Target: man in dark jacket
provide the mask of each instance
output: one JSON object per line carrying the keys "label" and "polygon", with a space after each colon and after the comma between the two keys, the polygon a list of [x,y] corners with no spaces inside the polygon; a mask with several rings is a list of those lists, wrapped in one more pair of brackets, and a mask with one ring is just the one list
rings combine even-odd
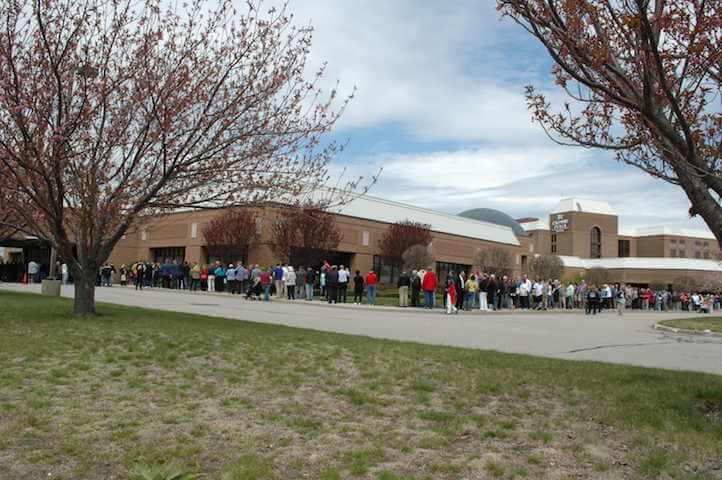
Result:
{"label": "man in dark jacket", "polygon": [[418,272],[414,270],[411,277],[411,306],[416,307],[420,306],[421,277],[419,276]]}
{"label": "man in dark jacket", "polygon": [[316,273],[313,268],[308,268],[306,274],[305,280],[306,298],[307,301],[312,301],[313,299],[315,282],[316,280]]}
{"label": "man in dark jacket", "polygon": [[411,284],[411,279],[404,270],[399,277],[397,282],[397,286],[399,295],[399,307],[408,307],[408,291]]}
{"label": "man in dark jacket", "polygon": [[487,288],[487,300],[489,308],[493,310],[497,309],[498,304],[497,303],[497,290],[498,288],[496,278],[493,273],[488,279]]}
{"label": "man in dark jacket", "polygon": [[461,271],[454,279],[455,286],[456,290],[456,307],[458,311],[462,311],[464,299],[466,295],[466,275],[464,271]]}
{"label": "man in dark jacket", "polygon": [[325,280],[327,293],[328,303],[337,303],[338,276],[337,266],[333,265],[330,270],[326,272]]}

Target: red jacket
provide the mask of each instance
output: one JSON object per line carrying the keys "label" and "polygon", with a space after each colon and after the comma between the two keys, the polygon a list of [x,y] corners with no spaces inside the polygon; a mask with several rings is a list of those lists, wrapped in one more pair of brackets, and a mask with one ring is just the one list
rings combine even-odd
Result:
{"label": "red jacket", "polygon": [[369,272],[366,277],[366,285],[369,286],[374,286],[377,284],[378,280],[377,275],[373,272]]}
{"label": "red jacket", "polygon": [[456,290],[455,286],[453,282],[450,282],[448,288],[448,294],[452,305],[455,305],[457,301],[457,297]]}
{"label": "red jacket", "polygon": [[422,289],[425,291],[435,291],[437,287],[437,279],[436,275],[433,271],[429,271],[424,274],[422,285]]}

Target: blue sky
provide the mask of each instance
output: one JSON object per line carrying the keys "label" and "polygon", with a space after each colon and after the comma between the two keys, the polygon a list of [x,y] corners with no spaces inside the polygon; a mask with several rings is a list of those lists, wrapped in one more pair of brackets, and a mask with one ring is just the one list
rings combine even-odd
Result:
{"label": "blue sky", "polygon": [[688,218],[689,203],[681,190],[652,178],[637,169],[617,163],[610,153],[558,146],[549,140],[538,126],[532,124],[524,100],[524,86],[531,83],[550,94],[551,99],[564,100],[551,81],[548,56],[527,33],[507,19],[501,20],[492,1],[459,0],[452,2],[397,0],[293,0],[289,8],[300,25],[311,22],[315,29],[311,66],[327,60],[326,88],[331,89],[339,80],[341,93],[349,93],[354,86],[359,90],[333,135],[339,140],[350,142],[348,149],[333,162],[332,172],[338,173],[345,167],[349,175],[370,175],[382,166],[384,171],[370,194],[451,213],[479,207],[497,208],[515,217],[545,216],[560,198],[572,196],[608,201],[619,214],[621,228],[660,225],[706,229],[702,221]]}

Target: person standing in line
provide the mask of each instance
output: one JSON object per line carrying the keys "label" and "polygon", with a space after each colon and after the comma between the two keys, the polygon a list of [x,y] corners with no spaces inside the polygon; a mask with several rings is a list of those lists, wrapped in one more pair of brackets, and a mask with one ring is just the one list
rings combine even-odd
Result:
{"label": "person standing in line", "polygon": [[288,266],[287,269],[284,280],[288,300],[295,300],[296,274],[292,266]]}
{"label": "person standing in line", "polygon": [[326,286],[327,303],[332,304],[337,303],[338,285],[338,273],[337,266],[333,265],[330,270],[326,272],[326,278],[325,276]]}
{"label": "person standing in line", "polygon": [[626,307],[626,295],[625,290],[623,286],[617,286],[616,291],[616,305],[618,312],[618,316],[622,316]]}
{"label": "person standing in line", "polygon": [[399,306],[404,308],[408,307],[408,291],[411,284],[411,279],[404,270],[399,277],[397,283],[398,292],[399,298]]}
{"label": "person standing in line", "polygon": [[245,293],[247,288],[248,276],[248,270],[244,267],[242,262],[238,260],[236,270],[236,280],[238,288],[238,294],[241,295]]}
{"label": "person standing in line", "polygon": [[273,280],[272,281],[273,276],[272,269],[270,268],[260,271],[259,278],[259,282],[263,291],[263,300],[269,303],[270,299],[270,293]]}
{"label": "person standing in line", "polygon": [[337,299],[339,303],[347,303],[347,293],[349,278],[349,273],[342,264],[338,271],[338,288]]}
{"label": "person standing in line", "polygon": [[193,262],[193,264],[189,271],[190,281],[190,291],[197,291],[200,289],[200,285],[201,267],[197,262]]}
{"label": "person standing in line", "polygon": [[275,293],[277,298],[281,298],[283,291],[283,269],[280,263],[273,268],[272,272],[273,276],[273,280],[276,292]]}
{"label": "person standing in line", "polygon": [[305,300],[305,283],[306,269],[303,267],[299,267],[295,269],[296,277],[295,294],[298,299]]}
{"label": "person standing in line", "polygon": [[362,300],[364,288],[364,279],[359,270],[356,270],[355,275],[353,279],[354,287],[354,305],[362,305]]}
{"label": "person standing in line", "polygon": [[465,297],[466,293],[466,273],[462,270],[455,276],[454,280],[456,293],[456,299],[455,306],[457,310],[462,310]]}
{"label": "person standing in line", "polygon": [[232,294],[235,294],[236,286],[236,271],[235,267],[232,263],[227,266],[226,272],[226,281],[227,291]]}
{"label": "person standing in line", "polygon": [[420,302],[421,279],[416,270],[413,270],[411,277],[411,307],[418,307]]}
{"label": "person standing in line", "polygon": [[601,299],[600,294],[595,285],[591,285],[587,290],[587,298],[586,307],[585,311],[587,315],[591,313],[594,315],[596,315],[599,308]]}
{"label": "person standing in line", "polygon": [[324,268],[322,268],[319,275],[320,291],[320,296],[321,298],[326,299],[327,294],[326,289],[326,274],[327,270]]}
{"label": "person standing in line", "polygon": [[425,301],[424,304],[425,309],[430,309],[434,308],[435,304],[435,296],[437,285],[438,280],[436,275],[431,266],[430,266],[424,274],[422,282],[422,288],[424,292]]}
{"label": "person standing in line", "polygon": [[456,287],[456,283],[455,279],[449,279],[446,284],[445,294],[446,296],[446,315],[453,313],[458,314],[458,308],[456,307],[457,299]]}
{"label": "person standing in line", "polygon": [[215,290],[215,270],[218,266],[218,262],[216,262],[215,265],[209,264],[208,266],[207,291],[210,292],[214,292]]}
{"label": "person standing in line", "polygon": [[479,307],[480,311],[488,311],[488,291],[487,293],[489,279],[487,273],[482,273],[478,278],[479,301],[480,305]]}
{"label": "person standing in line", "polygon": [[226,269],[222,263],[219,263],[214,272],[215,276],[215,292],[223,292],[225,284]]}
{"label": "person standing in line", "polygon": [[366,276],[366,280],[365,281],[367,289],[367,301],[370,306],[374,306],[376,302],[376,290],[378,279],[376,273],[371,269]]}
{"label": "person standing in line", "polygon": [[316,275],[314,269],[309,267],[306,272],[305,281],[305,286],[306,292],[305,301],[313,301],[314,294],[314,290]]}
{"label": "person standing in line", "polygon": [[464,310],[470,311],[475,308],[475,301],[477,294],[478,289],[478,285],[475,274],[471,274],[469,278],[466,282],[465,288],[466,292],[465,295],[465,299]]}
{"label": "person standing in line", "polygon": [[566,288],[566,293],[565,291],[566,299],[566,309],[573,309],[574,307],[574,299],[575,287],[574,283],[570,283]]}

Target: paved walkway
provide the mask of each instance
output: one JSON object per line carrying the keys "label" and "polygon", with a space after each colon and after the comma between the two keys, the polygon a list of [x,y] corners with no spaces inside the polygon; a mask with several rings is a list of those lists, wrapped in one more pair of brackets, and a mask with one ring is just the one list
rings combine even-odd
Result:
{"label": "paved walkway", "polygon": [[[269,303],[248,301],[226,294],[195,293],[152,289],[140,291],[118,287],[96,289],[96,301],[268,323],[373,337],[519,353],[574,360],[592,360],[680,370],[707,372],[722,375],[722,337],[687,336],[652,330],[652,325],[658,320],[696,316],[686,313],[653,313],[631,312],[620,318],[612,311],[592,317],[577,313],[546,312],[494,313],[478,312],[447,316],[438,311],[345,305],[329,306],[320,302],[294,302],[278,301]],[[34,292],[39,292],[39,285],[0,284],[1,289]],[[73,286],[63,286],[63,296],[73,297]]]}

